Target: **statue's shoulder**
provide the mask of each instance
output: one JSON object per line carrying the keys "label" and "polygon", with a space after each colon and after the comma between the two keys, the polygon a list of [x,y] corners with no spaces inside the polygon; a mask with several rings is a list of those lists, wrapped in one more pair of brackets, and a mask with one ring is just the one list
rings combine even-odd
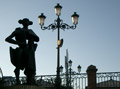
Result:
{"label": "statue's shoulder", "polygon": [[18,27],[14,30],[17,31],[18,31],[22,29],[23,28]]}
{"label": "statue's shoulder", "polygon": [[15,28],[15,32],[14,30],[15,33],[21,31],[22,28],[19,27]]}
{"label": "statue's shoulder", "polygon": [[20,33],[20,32],[22,28],[18,27],[16,28],[15,29],[15,30],[11,33],[15,35],[19,33]]}
{"label": "statue's shoulder", "polygon": [[33,30],[31,29],[27,30],[30,32],[33,32]]}
{"label": "statue's shoulder", "polygon": [[32,29],[28,29],[28,32],[29,34],[33,34],[34,33]]}

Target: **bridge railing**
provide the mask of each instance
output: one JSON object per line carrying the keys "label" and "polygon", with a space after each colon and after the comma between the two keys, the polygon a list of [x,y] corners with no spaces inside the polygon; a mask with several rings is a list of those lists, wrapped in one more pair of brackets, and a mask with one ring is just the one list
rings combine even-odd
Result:
{"label": "bridge railing", "polygon": [[96,74],[97,76],[97,87],[119,87],[120,89],[120,72],[106,72],[102,73],[98,73]]}
{"label": "bridge railing", "polygon": [[[61,86],[62,86],[67,89],[71,88],[70,87],[70,86],[74,89],[85,89],[87,88],[89,83],[88,80],[88,74],[86,73],[72,73],[70,78],[70,74],[66,75],[67,74],[62,74],[60,75],[61,79]],[[97,88],[100,89],[101,87],[101,89],[105,87],[110,87],[114,88],[113,87],[117,89],[118,88],[120,88],[120,72],[104,72],[100,73],[96,73],[96,83],[95,83]],[[37,87],[38,86],[45,87],[45,88],[49,87],[53,88],[55,85],[55,83],[56,75],[40,75],[35,77]],[[2,80],[3,78],[2,82],[0,79],[0,86],[9,86],[14,85],[16,84],[15,77],[3,77]],[[21,84],[26,84],[26,77],[20,77],[20,80]],[[93,77],[92,74],[91,76]]]}

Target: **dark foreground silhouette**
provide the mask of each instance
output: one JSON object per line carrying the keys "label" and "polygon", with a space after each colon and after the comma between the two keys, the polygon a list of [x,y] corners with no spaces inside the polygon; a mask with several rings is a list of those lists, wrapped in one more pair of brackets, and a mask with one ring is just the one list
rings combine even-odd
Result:
{"label": "dark foreground silhouette", "polygon": [[20,84],[19,78],[20,72],[20,70],[24,70],[24,74],[26,75],[27,79],[27,83],[28,85],[32,85],[35,84],[35,77],[36,71],[35,56],[35,51],[37,47],[37,44],[34,43],[39,41],[39,37],[30,29],[27,28],[29,27],[27,26],[32,25],[32,21],[29,21],[29,19],[25,18],[22,20],[17,21],[24,26],[23,27],[23,28],[18,27],[18,28],[15,29],[15,31],[13,31],[11,35],[6,38],[5,41],[6,41],[13,44],[17,45],[19,46],[15,49],[14,50],[11,46],[10,49],[10,56],[12,64],[16,67],[14,71],[15,72],[16,80],[17,84]]}

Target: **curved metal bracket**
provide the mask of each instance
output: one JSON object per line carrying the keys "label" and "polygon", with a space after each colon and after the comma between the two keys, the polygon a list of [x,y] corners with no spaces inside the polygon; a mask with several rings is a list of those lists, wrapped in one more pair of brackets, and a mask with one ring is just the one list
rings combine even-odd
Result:
{"label": "curved metal bracket", "polygon": [[64,30],[67,29],[73,29],[73,31],[76,27],[76,25],[70,26],[69,25],[65,23],[61,23],[60,28]]}
{"label": "curved metal bracket", "polygon": [[54,24],[50,24],[49,26],[45,27],[46,26],[41,26],[41,29],[44,30],[48,29],[48,30],[52,29],[54,31],[57,27],[56,23],[52,23]]}
{"label": "curved metal bracket", "polygon": [[55,22],[53,23],[46,27],[47,26],[42,25],[41,28],[43,30],[47,30],[45,29],[51,30],[52,28],[53,31],[59,27],[61,29],[65,31],[65,29],[74,29],[72,30],[76,29],[76,25],[75,24],[72,26],[67,25],[69,24],[63,23],[63,20],[58,18],[58,19],[53,21]]}

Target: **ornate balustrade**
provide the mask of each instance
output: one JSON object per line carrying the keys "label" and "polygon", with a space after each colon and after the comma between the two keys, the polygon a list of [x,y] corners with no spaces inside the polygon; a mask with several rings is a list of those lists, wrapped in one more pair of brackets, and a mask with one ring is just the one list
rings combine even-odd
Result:
{"label": "ornate balustrade", "polygon": [[[62,74],[60,75],[61,79],[61,86],[67,89],[71,88],[69,87],[70,85],[71,84],[71,87],[74,89],[85,89],[88,85],[88,78],[87,73],[79,73],[81,74],[73,72],[71,75],[71,83],[70,82],[70,75]],[[117,88],[115,89],[120,88],[120,72],[105,72],[101,73],[97,73],[96,76],[96,82],[97,80],[96,84],[98,89],[100,89],[100,87],[115,87]],[[56,75],[39,75],[41,76],[37,76],[35,77],[36,81],[36,85],[42,87],[46,88],[50,88],[51,86],[51,89],[54,88],[55,81],[56,77]],[[0,86],[11,86],[16,84],[15,77],[5,78],[3,76],[3,80],[1,81],[0,82]],[[20,77],[20,79],[21,85],[27,84],[26,83],[26,77]]]}

